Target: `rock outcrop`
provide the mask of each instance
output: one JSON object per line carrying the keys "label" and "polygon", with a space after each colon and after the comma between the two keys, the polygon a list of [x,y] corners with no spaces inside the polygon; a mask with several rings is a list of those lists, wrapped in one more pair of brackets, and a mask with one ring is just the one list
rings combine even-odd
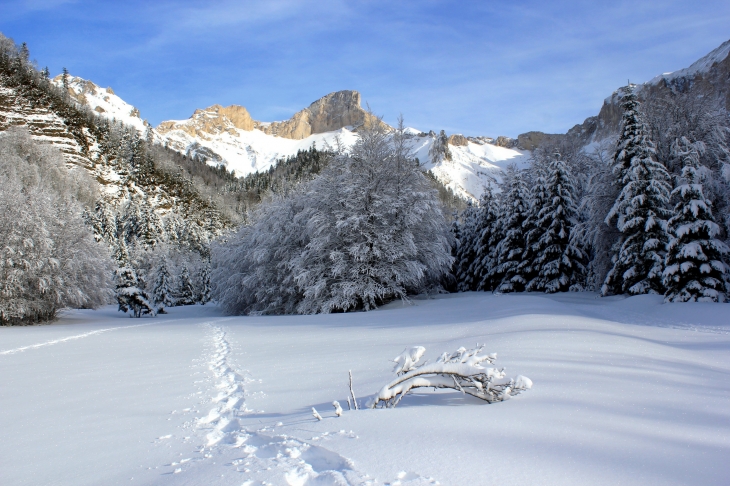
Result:
{"label": "rock outcrop", "polygon": [[448,142],[449,144],[455,146],[467,146],[468,142],[467,138],[460,134],[454,134],[450,136],[449,135]]}
{"label": "rock outcrop", "polygon": [[308,107],[294,114],[289,120],[271,123],[256,121],[252,119],[246,108],[236,105],[225,107],[214,105],[206,109],[196,110],[190,119],[183,121],[167,121],[160,124],[156,130],[161,135],[179,129],[195,137],[203,137],[207,134],[217,134],[234,129],[249,131],[257,129],[267,134],[295,140],[303,139],[313,134],[329,132],[349,126],[356,127],[362,124],[368,115],[360,106],[361,97],[359,92],[346,90],[328,94],[313,103]]}
{"label": "rock outcrop", "polygon": [[298,112],[289,120],[281,122],[265,123],[258,123],[256,127],[268,134],[293,139],[302,139],[314,134],[334,131],[347,126],[357,127],[363,123],[367,114],[361,107],[361,95],[358,91],[343,90],[326,95],[313,103],[308,107]]}
{"label": "rock outcrop", "polygon": [[219,134],[223,132],[228,132],[235,135],[235,129],[250,131],[254,129],[255,125],[254,121],[245,107],[237,105],[233,105],[226,107],[217,104],[205,109],[199,109],[194,112],[191,118],[182,122],[174,121],[166,121],[161,123],[156,129],[159,134],[163,135],[173,130],[181,130],[194,137],[201,137],[205,138],[206,134]]}

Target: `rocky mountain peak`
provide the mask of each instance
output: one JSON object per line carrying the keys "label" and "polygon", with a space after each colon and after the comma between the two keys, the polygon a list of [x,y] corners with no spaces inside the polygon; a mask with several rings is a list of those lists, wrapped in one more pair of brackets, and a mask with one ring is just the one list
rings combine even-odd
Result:
{"label": "rocky mountain peak", "polygon": [[160,134],[165,134],[173,130],[179,129],[193,136],[198,136],[206,134],[219,134],[223,132],[228,132],[235,135],[235,129],[250,131],[254,129],[254,121],[245,107],[238,105],[231,105],[226,107],[216,104],[204,109],[196,109],[190,119],[183,122],[175,121],[166,121],[161,123],[155,130]]}
{"label": "rocky mountain peak", "polygon": [[302,139],[314,134],[335,131],[347,126],[358,126],[364,122],[367,113],[361,108],[361,96],[359,92],[352,90],[344,90],[331,93],[319,99],[306,108],[296,113],[291,119],[282,122],[264,123],[257,124],[256,128],[269,134],[292,139]]}

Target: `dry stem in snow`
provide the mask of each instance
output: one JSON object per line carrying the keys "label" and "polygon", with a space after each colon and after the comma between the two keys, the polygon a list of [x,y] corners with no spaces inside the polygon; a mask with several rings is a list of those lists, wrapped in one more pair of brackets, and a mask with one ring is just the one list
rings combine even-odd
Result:
{"label": "dry stem in snow", "polygon": [[418,364],[426,349],[420,346],[408,348],[400,355],[393,360],[396,364],[394,371],[398,376],[395,380],[383,387],[370,405],[371,409],[380,405],[386,408],[394,408],[410,390],[421,387],[450,388],[483,400],[489,403],[507,400],[532,386],[531,379],[520,375],[513,379],[505,377],[504,369],[482,367],[482,362],[492,364],[496,359],[496,354],[480,355],[483,345],[467,351],[463,346],[453,353],[444,353],[434,364]]}
{"label": "dry stem in snow", "polygon": [[312,414],[314,418],[315,418],[319,421],[323,420],[321,416],[314,407],[312,407]]}

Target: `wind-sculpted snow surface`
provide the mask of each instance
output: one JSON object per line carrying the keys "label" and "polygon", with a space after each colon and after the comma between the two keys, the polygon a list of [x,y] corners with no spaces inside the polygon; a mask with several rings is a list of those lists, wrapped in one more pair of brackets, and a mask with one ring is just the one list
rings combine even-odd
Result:
{"label": "wind-sculpted snow surface", "polygon": [[[535,485],[725,485],[730,474],[730,413],[727,404],[730,392],[730,305],[714,303],[664,304],[661,295],[598,298],[589,293],[495,295],[487,293],[463,293],[403,304],[396,302],[372,312],[307,316],[226,317],[214,305],[174,307],[156,318],[142,317],[136,327],[114,307],[65,313],[54,325],[0,328],[0,352],[0,374],[0,484],[4,486],[129,484],[238,486],[245,485]],[[394,409],[366,409],[391,371],[408,377],[425,360],[437,370],[493,368],[491,354],[460,352],[456,363],[440,364],[430,352],[457,349],[461,344],[479,342],[500,353],[499,366],[531,377],[536,386],[512,400],[490,404],[454,389],[412,389]],[[349,369],[360,410],[349,409]],[[397,363],[382,358],[397,355],[415,341],[423,345],[400,355]],[[343,404],[340,417],[332,401]],[[312,417],[313,406],[323,420]]]}

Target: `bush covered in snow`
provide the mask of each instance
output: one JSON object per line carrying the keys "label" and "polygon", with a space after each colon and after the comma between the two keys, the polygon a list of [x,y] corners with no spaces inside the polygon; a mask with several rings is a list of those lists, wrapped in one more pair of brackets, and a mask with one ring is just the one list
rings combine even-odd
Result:
{"label": "bush covered in snow", "polygon": [[350,152],[338,154],[318,178],[285,195],[276,196],[261,205],[251,225],[244,227],[226,243],[213,250],[213,269],[214,295],[228,313],[300,313],[307,314],[375,308],[383,303],[438,285],[441,277],[453,264],[448,239],[449,230],[441,211],[436,192],[407,148],[403,126],[389,134],[379,121],[369,121],[358,131],[359,139]]}
{"label": "bush covered in snow", "polygon": [[81,171],[67,169],[60,153],[50,147],[33,142],[25,131],[12,129],[0,135],[0,324],[25,324],[53,318],[58,310],[65,307],[95,308],[108,302],[111,297],[112,264],[107,247],[95,241],[91,230],[82,219],[83,203],[93,201],[94,195],[89,188],[94,186]]}
{"label": "bush covered in snow", "polygon": [[493,364],[496,359],[496,354],[482,355],[483,345],[469,350],[462,347],[452,353],[443,353],[434,364],[418,363],[426,350],[421,346],[407,348],[393,360],[396,364],[394,368],[397,378],[381,388],[373,401],[369,404],[370,408],[382,407],[393,408],[412,390],[418,388],[443,388],[452,389],[475,397],[490,403],[506,400],[532,387],[532,381],[528,378],[520,375],[513,379],[505,376],[504,369],[484,368],[483,363]]}

